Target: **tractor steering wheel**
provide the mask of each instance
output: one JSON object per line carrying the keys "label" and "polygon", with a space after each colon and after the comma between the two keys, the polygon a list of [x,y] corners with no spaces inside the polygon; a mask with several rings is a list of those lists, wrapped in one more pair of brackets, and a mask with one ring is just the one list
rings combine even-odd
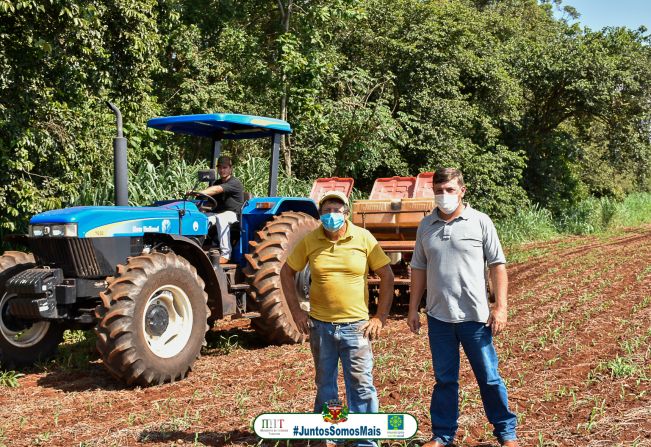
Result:
{"label": "tractor steering wheel", "polygon": [[[210,212],[217,208],[218,204],[216,200],[211,196],[197,191],[188,191],[185,195],[187,199],[187,197],[192,196],[197,198],[201,200],[201,202],[199,206],[199,210],[203,212]],[[208,206],[206,203],[207,201],[211,202],[212,206]]]}

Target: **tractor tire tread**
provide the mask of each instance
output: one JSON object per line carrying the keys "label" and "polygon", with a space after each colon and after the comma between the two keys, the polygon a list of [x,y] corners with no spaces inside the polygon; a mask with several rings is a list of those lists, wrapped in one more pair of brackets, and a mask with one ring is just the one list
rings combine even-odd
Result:
{"label": "tractor tire tread", "polygon": [[268,341],[273,344],[300,343],[306,340],[306,336],[297,329],[285,300],[280,280],[280,271],[290,251],[304,236],[318,227],[318,221],[308,214],[300,212],[289,211],[276,216],[256,233],[256,239],[250,243],[249,253],[245,258],[247,262],[244,273],[251,287],[250,295],[255,298],[258,310],[261,316],[252,320],[252,327]]}
{"label": "tractor tire tread", "polygon": [[[132,330],[133,315],[139,290],[143,287],[151,275],[169,268],[186,270],[201,292],[207,318],[211,314],[207,304],[208,295],[205,290],[205,284],[193,266],[185,259],[172,253],[155,253],[131,257],[125,265],[118,265],[114,276],[110,278],[106,290],[100,294],[102,305],[96,306],[95,315],[100,320],[96,328],[97,338],[96,347],[104,360],[104,364],[111,375],[131,385],[149,386],[182,379],[195,361],[200,357],[200,347],[196,350],[189,365],[180,365],[173,371],[159,371],[141,359],[136,347],[136,335]],[[209,330],[206,319],[203,335]]]}

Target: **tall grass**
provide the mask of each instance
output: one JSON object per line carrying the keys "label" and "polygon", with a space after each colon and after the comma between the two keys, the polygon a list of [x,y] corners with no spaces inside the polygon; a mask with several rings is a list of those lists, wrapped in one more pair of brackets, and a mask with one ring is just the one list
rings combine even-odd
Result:
{"label": "tall grass", "polygon": [[619,222],[621,226],[634,226],[646,223],[651,223],[651,193],[633,193],[626,197],[619,209]]}
{"label": "tall grass", "polygon": [[[252,193],[254,197],[264,197],[268,195],[268,183],[269,177],[270,161],[265,158],[250,156],[234,167],[234,176],[241,180],[244,185],[246,191]],[[299,179],[294,177],[287,176],[282,167],[279,171],[278,186],[278,195],[285,197],[308,197],[310,193],[312,185],[312,181]]]}
{"label": "tall grass", "polygon": [[[182,197],[183,192],[192,189],[197,177],[197,173],[201,166],[200,164],[188,164],[183,160],[178,160],[166,165],[156,165],[148,161],[138,166],[134,171],[133,167],[129,173],[129,183],[128,188],[130,205],[139,206],[149,205],[158,200],[164,200]],[[73,199],[73,205],[112,205],[114,201],[114,186],[112,180],[102,182],[88,177],[80,189],[80,195]],[[104,178],[110,178],[107,173]]]}
{"label": "tall grass", "polygon": [[528,242],[542,240],[546,240],[558,236],[558,232],[554,223],[551,212],[536,205],[519,210],[516,214],[507,219],[496,222],[496,228],[502,243],[507,246]]}
{"label": "tall grass", "polygon": [[[189,164],[182,160],[175,160],[165,165],[156,165],[148,161],[142,164],[135,169],[131,169],[129,175],[129,205],[140,206],[149,205],[158,200],[181,199],[184,192],[192,189],[199,190],[208,187],[206,183],[197,183],[197,172],[208,167],[202,162]],[[268,194],[269,167],[270,163],[267,159],[252,156],[234,166],[234,176],[241,180],[246,190],[259,198]],[[88,177],[80,189],[79,195],[72,200],[72,205],[112,205],[114,201],[114,187],[112,181],[102,182]],[[287,176],[281,168],[279,173],[278,186],[278,194],[282,196],[307,197],[311,189],[312,182]]]}
{"label": "tall grass", "polygon": [[620,202],[610,198],[589,198],[566,210],[558,216],[554,216],[547,210],[538,206],[534,206],[520,210],[512,217],[496,222],[496,227],[501,240],[504,245],[513,245],[527,242],[545,240],[563,235],[584,235],[605,232],[618,228],[651,223],[651,193],[633,193]]}
{"label": "tall grass", "polygon": [[618,203],[614,200],[606,197],[601,198],[589,198],[581,202],[576,206],[566,210],[561,214],[557,220],[557,226],[560,232],[580,235],[606,231],[610,228],[617,226],[617,222],[622,211],[622,204]]}

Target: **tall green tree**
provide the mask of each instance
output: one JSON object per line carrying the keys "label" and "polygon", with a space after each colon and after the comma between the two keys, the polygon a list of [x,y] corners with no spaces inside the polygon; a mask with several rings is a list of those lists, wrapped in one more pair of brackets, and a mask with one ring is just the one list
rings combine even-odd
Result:
{"label": "tall green tree", "polygon": [[[558,213],[586,196],[620,197],[632,191],[651,189],[650,98],[651,48],[647,31],[618,28],[591,31],[555,18],[551,8],[564,8],[562,1],[512,0],[339,0],[333,1],[271,0],[0,0],[0,232],[22,229],[29,215],[76,201],[82,182],[85,190],[112,181],[111,141],[115,123],[104,102],[111,99],[123,109],[132,172],[140,172],[145,162],[162,165],[181,158],[194,165],[207,157],[209,142],[147,130],[144,121],[154,115],[227,112],[286,117],[295,130],[283,146],[285,170],[308,182],[318,176],[352,176],[360,189],[369,191],[376,177],[415,174],[443,166],[457,166],[465,172],[471,204],[500,218],[533,201]],[[237,159],[269,155],[258,141],[224,147]],[[575,18],[581,12],[566,7],[566,17]]]}

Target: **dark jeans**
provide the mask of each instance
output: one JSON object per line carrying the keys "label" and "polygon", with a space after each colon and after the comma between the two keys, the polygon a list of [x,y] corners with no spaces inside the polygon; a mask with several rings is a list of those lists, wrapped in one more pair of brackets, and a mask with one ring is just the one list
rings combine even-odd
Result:
{"label": "dark jeans", "polygon": [[428,333],[433,362],[435,381],[430,408],[432,424],[433,439],[448,445],[453,442],[458,426],[459,407],[458,409],[460,355],[459,346],[462,346],[471,366],[479,386],[485,412],[489,421],[494,427],[494,434],[499,442],[516,439],[516,415],[509,410],[507,392],[505,385],[499,374],[497,354],[493,346],[491,328],[482,323],[477,322],[447,323],[428,316]]}

